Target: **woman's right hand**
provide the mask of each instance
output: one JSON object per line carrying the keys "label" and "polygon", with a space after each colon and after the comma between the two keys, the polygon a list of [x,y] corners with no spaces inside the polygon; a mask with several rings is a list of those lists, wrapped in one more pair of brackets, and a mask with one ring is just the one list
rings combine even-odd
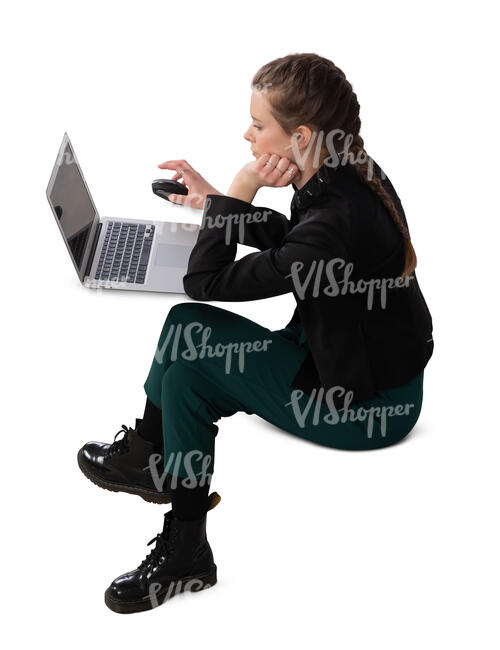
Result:
{"label": "woman's right hand", "polygon": [[[185,185],[188,189],[188,195],[176,194],[169,194],[169,200],[174,203],[202,210],[204,206],[207,194],[214,194],[223,195],[211,185],[188,163],[184,160],[170,160],[157,165],[161,169],[175,170],[175,175],[169,180],[175,180]],[[184,174],[179,173],[184,169]]]}

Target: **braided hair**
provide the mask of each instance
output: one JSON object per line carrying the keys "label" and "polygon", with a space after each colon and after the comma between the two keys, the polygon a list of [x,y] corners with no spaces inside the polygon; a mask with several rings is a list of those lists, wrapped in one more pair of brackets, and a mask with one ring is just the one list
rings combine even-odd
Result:
{"label": "braided hair", "polygon": [[[296,53],[275,59],[263,65],[254,75],[251,82],[252,88],[265,92],[271,108],[271,113],[286,133],[291,135],[298,126],[303,124],[320,133],[335,133],[339,136],[335,148],[335,154],[341,156],[340,150],[348,154],[348,159],[361,179],[380,197],[405,241],[405,263],[402,276],[410,276],[416,266],[417,260],[408,229],[396,207],[392,198],[376,175],[372,173],[373,161],[367,153],[360,133],[361,123],[359,115],[360,109],[357,97],[343,71],[331,61],[314,53]],[[326,145],[322,145],[321,154],[325,157],[333,152]]]}

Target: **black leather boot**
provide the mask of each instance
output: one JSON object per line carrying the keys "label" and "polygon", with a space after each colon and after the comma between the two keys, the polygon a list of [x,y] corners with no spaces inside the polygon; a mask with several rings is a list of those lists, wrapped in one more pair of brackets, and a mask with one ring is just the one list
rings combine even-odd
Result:
{"label": "black leather boot", "polygon": [[[78,463],[81,470],[87,478],[100,487],[115,492],[121,491],[140,496],[146,501],[156,503],[170,503],[171,499],[167,489],[161,483],[163,472],[163,458],[160,447],[140,437],[137,431],[142,419],[136,419],[135,430],[122,424],[122,429],[117,433],[113,443],[89,442],[78,451]],[[116,437],[123,431],[125,436],[116,441]],[[152,474],[151,467],[155,468]],[[154,474],[157,485],[153,479]]]}
{"label": "black leather boot", "polygon": [[[174,518],[171,510],[165,514],[163,531],[147,544],[156,543],[154,548],[137,569],[117,577],[105,591],[105,603],[113,611],[119,613],[133,613],[153,609],[178,593],[185,591],[199,591],[216,584],[217,578],[216,573],[217,569],[206,534],[206,511],[202,518],[192,521],[185,521]],[[220,496],[214,491],[208,498],[207,510],[214,508],[220,500]]]}

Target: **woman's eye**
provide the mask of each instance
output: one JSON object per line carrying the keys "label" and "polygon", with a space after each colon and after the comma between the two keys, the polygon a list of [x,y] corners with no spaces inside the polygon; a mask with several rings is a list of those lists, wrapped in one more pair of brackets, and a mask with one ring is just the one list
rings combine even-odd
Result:
{"label": "woman's eye", "polygon": [[260,130],[262,127],[259,126],[254,124],[253,126],[257,129]]}

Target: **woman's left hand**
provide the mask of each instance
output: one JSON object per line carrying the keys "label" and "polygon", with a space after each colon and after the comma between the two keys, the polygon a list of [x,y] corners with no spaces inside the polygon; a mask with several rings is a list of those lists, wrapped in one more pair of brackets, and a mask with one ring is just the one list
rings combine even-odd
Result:
{"label": "woman's left hand", "polygon": [[256,190],[263,186],[278,187],[283,187],[291,183],[294,178],[297,174],[298,169],[297,165],[285,157],[281,157],[277,154],[263,154],[254,161],[247,163],[240,171],[241,176],[247,179],[250,184],[254,185]]}
{"label": "woman's left hand", "polygon": [[263,154],[255,161],[247,163],[238,173],[234,179],[226,195],[250,202],[252,201],[258,189],[263,186],[278,187],[283,187],[289,184],[297,175],[297,165],[285,157],[281,157],[276,154]]}

